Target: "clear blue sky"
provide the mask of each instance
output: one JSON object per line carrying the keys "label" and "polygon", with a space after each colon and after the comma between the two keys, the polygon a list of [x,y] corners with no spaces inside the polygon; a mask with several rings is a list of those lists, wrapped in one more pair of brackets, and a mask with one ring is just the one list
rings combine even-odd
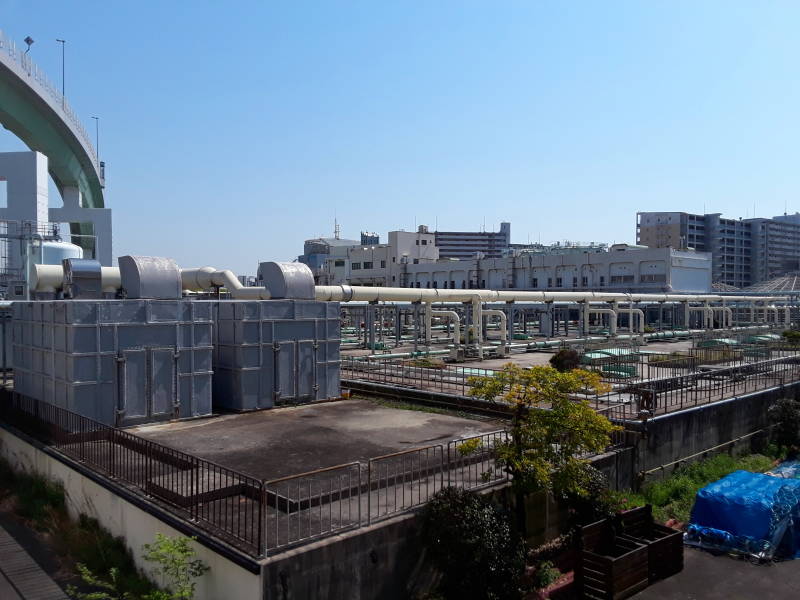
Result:
{"label": "clear blue sky", "polygon": [[[305,238],[332,233],[335,213],[345,236],[356,237],[361,229],[380,232],[426,223],[444,229],[474,229],[510,220],[514,240],[634,241],[636,210],[718,211],[734,217],[765,216],[800,210],[800,175],[797,146],[800,135],[800,2],[719,1],[551,2],[321,2],[81,1],[0,0],[0,27],[15,39],[36,38],[31,54],[60,82],[60,48],[54,38],[67,38],[67,97],[90,128],[90,115],[101,115],[101,156],[107,163],[107,202],[115,211],[115,252],[172,256],[184,267],[210,264],[252,274],[259,260],[296,258]],[[0,150],[19,149],[19,142],[3,131]]]}

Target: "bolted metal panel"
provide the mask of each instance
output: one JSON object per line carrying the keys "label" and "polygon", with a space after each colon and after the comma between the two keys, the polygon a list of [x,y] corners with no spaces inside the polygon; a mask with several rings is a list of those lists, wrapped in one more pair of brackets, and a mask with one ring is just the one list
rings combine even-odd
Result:
{"label": "bolted metal panel", "polygon": [[[226,300],[217,302],[217,326],[215,330],[214,375],[214,403],[218,407],[236,411],[269,408],[275,405],[312,401],[338,397],[340,392],[339,349],[340,316],[338,303],[298,300],[269,300],[259,301]],[[333,310],[328,309],[329,304],[336,304]]]}
{"label": "bolted metal panel", "polygon": [[118,426],[211,414],[212,349],[212,311],[207,304],[184,300],[130,300],[16,302],[13,308],[12,344],[15,361],[15,389],[21,393],[74,411],[107,424]]}
{"label": "bolted metal panel", "polygon": [[128,298],[137,299],[141,298],[162,299],[176,299],[181,297],[182,293],[180,270],[176,262],[172,259],[160,257],[134,256],[120,256],[118,260],[122,286]]}

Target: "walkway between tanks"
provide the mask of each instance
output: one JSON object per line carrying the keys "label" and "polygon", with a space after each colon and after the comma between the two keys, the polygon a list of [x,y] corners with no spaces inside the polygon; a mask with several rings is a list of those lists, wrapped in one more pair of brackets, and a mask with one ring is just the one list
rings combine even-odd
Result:
{"label": "walkway between tanks", "polygon": [[6,530],[0,527],[0,597],[4,600],[68,600],[68,596],[39,566],[27,552],[8,534]]}

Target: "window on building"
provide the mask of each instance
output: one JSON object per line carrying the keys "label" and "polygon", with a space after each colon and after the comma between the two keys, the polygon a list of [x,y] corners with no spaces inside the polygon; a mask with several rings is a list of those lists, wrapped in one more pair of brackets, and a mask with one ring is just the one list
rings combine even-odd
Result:
{"label": "window on building", "polygon": [[367,261],[363,263],[363,268],[366,269],[372,269],[373,267],[373,262],[369,261]]}
{"label": "window on building", "polygon": [[547,288],[551,288],[552,286],[552,278],[548,278],[547,281]]}
{"label": "window on building", "polygon": [[462,280],[461,284],[461,288],[464,289],[466,289],[466,281],[464,280]]}
{"label": "window on building", "polygon": [[537,288],[538,288],[538,278],[534,277],[533,279],[532,277],[532,287]]}
{"label": "window on building", "polygon": [[381,260],[380,262],[380,266],[381,268],[385,268],[386,266],[386,262],[385,260]]}
{"label": "window on building", "polygon": [[599,283],[601,287],[605,285],[605,278],[604,276],[600,276],[599,279]]}
{"label": "window on building", "polygon": [[561,277],[557,277],[556,280],[556,287],[562,287],[562,279]]}
{"label": "window on building", "polygon": [[481,280],[481,288],[484,289],[486,288],[486,285],[485,280]]}
{"label": "window on building", "polygon": [[336,259],[334,262],[334,266],[337,267],[342,267],[345,265],[345,261],[342,259]]}
{"label": "window on building", "polygon": [[577,277],[573,277],[572,283],[573,287],[577,287]]}
{"label": "window on building", "polygon": [[413,259],[413,264],[419,264],[419,260],[420,259],[417,258]]}
{"label": "window on building", "polygon": [[396,257],[393,256],[392,258],[392,262],[395,263],[396,263]]}
{"label": "window on building", "polygon": [[425,239],[421,240],[422,245],[427,245],[427,241],[428,240]]}
{"label": "window on building", "polygon": [[355,263],[355,262],[351,264],[351,270],[360,270],[361,268],[361,263]]}
{"label": "window on building", "polygon": [[416,245],[420,245],[420,241],[419,240],[415,240]]}
{"label": "window on building", "polygon": [[583,276],[581,280],[581,286],[584,287],[588,287],[588,277],[584,276]]}
{"label": "window on building", "polygon": [[426,287],[429,288],[431,287],[431,284],[429,280],[427,283],[426,281]]}
{"label": "window on building", "polygon": [[437,288],[438,287],[438,283],[439,282],[435,281],[433,283],[433,288]]}

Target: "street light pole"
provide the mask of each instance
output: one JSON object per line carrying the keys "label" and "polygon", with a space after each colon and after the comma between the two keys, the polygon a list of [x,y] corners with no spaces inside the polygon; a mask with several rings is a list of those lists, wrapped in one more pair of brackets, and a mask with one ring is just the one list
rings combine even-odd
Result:
{"label": "street light pole", "polygon": [[96,128],[96,149],[95,147],[98,163],[99,161],[100,154],[99,151],[99,117],[95,116],[90,117],[95,120]]}
{"label": "street light pole", "polygon": [[65,108],[65,46],[66,40],[62,39],[56,39],[56,41],[62,45],[62,108]]}

